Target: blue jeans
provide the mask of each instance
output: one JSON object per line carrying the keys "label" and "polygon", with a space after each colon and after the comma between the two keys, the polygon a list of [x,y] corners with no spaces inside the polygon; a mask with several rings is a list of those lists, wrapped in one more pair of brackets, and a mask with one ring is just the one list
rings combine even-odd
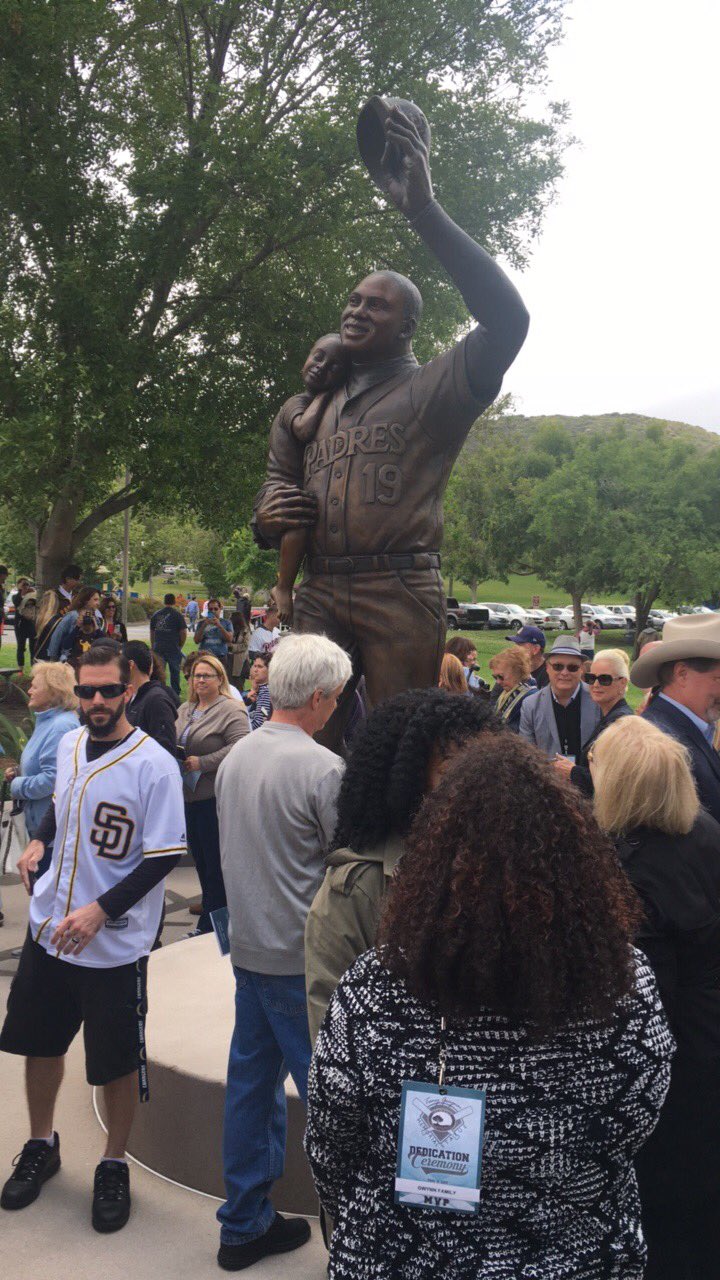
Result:
{"label": "blue jeans", "polygon": [[180,683],[181,667],[183,659],[183,653],[179,648],[170,652],[166,652],[156,647],[156,650],[166,665],[169,671],[171,688],[179,697],[181,690]]}
{"label": "blue jeans", "polygon": [[190,851],[195,862],[202,893],[202,910],[197,927],[203,933],[213,931],[209,913],[225,906],[227,902],[221,866],[219,830],[215,796],[206,799],[185,803],[187,837]]}
{"label": "blue jeans", "polygon": [[276,1213],[268,1196],[273,1184],[283,1173],[286,1136],[286,1110],[284,1082],[289,1070],[304,1104],[307,1100],[307,1079],[312,1051],[309,1036],[304,975],[279,976],[259,974],[235,967],[236,987],[236,1021],[230,1048],[225,1105],[223,1156],[227,1200],[216,1214],[221,1225],[221,1242],[229,1244],[246,1244],[268,1231]]}

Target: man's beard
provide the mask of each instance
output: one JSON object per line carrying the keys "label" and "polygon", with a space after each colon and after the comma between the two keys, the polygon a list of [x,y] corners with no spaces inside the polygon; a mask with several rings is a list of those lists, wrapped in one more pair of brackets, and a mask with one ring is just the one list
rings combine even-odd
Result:
{"label": "man's beard", "polygon": [[82,724],[86,725],[89,729],[91,738],[106,738],[111,734],[119,722],[123,715],[125,710],[125,704],[121,703],[115,711],[111,713],[107,720],[100,723],[96,723],[92,720],[89,712],[85,712],[80,708],[79,715]]}

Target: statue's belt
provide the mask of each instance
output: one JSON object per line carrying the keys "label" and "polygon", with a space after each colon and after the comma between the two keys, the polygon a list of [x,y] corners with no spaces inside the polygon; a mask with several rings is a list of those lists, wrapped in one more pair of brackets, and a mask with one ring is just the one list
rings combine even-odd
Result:
{"label": "statue's belt", "polygon": [[314,557],[309,559],[308,568],[311,575],[346,574],[381,572],[404,570],[436,570],[441,568],[441,558],[438,552],[426,552],[422,553],[404,553],[327,557]]}

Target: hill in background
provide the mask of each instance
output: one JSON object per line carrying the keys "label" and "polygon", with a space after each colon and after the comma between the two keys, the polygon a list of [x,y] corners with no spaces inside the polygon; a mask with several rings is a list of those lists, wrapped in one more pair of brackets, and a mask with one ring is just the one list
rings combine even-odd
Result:
{"label": "hill in background", "polygon": [[603,430],[610,431],[622,426],[628,435],[645,433],[649,430],[661,430],[669,436],[685,439],[701,448],[708,449],[720,446],[720,437],[715,433],[698,426],[675,421],[635,414],[610,413],[601,415],[589,415],[577,417],[562,415],[529,416],[517,415],[506,415],[493,425],[520,436],[529,436],[539,429],[550,426],[556,426],[578,434]]}

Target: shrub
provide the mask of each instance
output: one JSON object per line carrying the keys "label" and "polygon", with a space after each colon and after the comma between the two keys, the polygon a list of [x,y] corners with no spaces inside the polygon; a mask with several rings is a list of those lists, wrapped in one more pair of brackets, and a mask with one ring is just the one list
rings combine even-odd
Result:
{"label": "shrub", "polygon": [[128,603],[128,610],[127,617],[128,623],[145,622],[154,608],[150,610],[145,602],[138,600],[130,600]]}

